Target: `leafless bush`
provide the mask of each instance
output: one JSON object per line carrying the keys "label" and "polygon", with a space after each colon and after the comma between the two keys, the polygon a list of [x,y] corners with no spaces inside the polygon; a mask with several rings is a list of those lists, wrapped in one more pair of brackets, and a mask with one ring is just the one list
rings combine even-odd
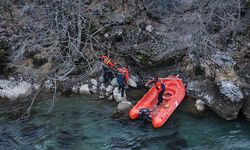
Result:
{"label": "leafless bush", "polygon": [[[34,55],[38,54],[42,54],[41,56],[46,58],[48,62],[53,63],[58,70],[65,70],[66,72],[72,69],[76,65],[80,66],[87,72],[91,71],[94,64],[97,60],[97,55],[98,55],[94,49],[98,47],[103,47],[97,36],[106,26],[97,26],[95,23],[95,16],[93,10],[89,8],[89,6],[82,1],[78,0],[70,0],[60,1],[62,0],[46,1],[39,0],[37,1],[30,1],[23,5],[23,17],[24,23],[26,27],[29,31],[19,40],[17,48],[13,50],[13,55],[12,59],[14,63],[19,63],[19,61],[25,58],[27,53]],[[90,49],[92,57],[86,56],[87,53]]]}
{"label": "leafless bush", "polygon": [[[138,29],[133,24],[133,19],[136,19],[136,15],[145,10],[144,8],[133,11],[125,19],[121,17],[120,20],[111,23],[107,22],[103,23],[102,18],[112,15],[112,6],[105,7],[95,1],[95,6],[93,7],[91,2],[87,2],[78,0],[56,0],[52,1],[38,0],[30,0],[17,4],[23,6],[23,17],[26,27],[30,32],[25,34],[19,41],[18,46],[13,52],[13,60],[15,63],[24,58],[27,53],[34,55],[40,54],[56,67],[56,72],[62,72],[67,73],[75,66],[80,67],[87,72],[92,70],[100,51],[97,52],[96,49],[100,50],[110,48],[109,44],[118,49],[116,54],[122,54],[127,56],[133,58],[140,49],[144,50],[148,49],[151,56],[155,56],[151,58],[162,60],[165,56],[179,55],[179,53],[192,53],[200,54],[209,52],[212,49],[223,49],[223,41],[227,41],[227,37],[233,37],[243,25],[240,20],[241,16],[241,11],[245,6],[244,0],[230,0],[226,1],[216,0],[192,0],[186,1],[172,0],[144,1],[140,3],[150,3],[150,8],[155,2],[164,10],[164,14],[160,23],[164,24],[166,28],[163,32],[153,33],[155,32],[145,34],[137,31]],[[116,24],[120,28],[124,25],[124,30],[122,34],[122,41],[115,43],[110,41],[106,41],[98,34],[107,29],[112,30]],[[64,76],[62,73],[60,76]]]}

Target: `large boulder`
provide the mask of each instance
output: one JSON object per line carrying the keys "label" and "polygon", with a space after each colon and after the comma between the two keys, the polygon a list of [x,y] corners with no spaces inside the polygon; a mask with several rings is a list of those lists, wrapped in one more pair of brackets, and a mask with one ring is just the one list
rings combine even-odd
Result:
{"label": "large boulder", "polygon": [[6,98],[10,100],[15,100],[19,98],[27,97],[27,96],[31,95],[32,91],[32,85],[30,83],[26,82],[21,82],[5,80],[0,80],[0,97],[2,98]]}
{"label": "large boulder", "polygon": [[132,107],[132,103],[128,101],[122,101],[118,104],[117,108],[117,112],[118,111],[120,112],[127,111]]}
{"label": "large boulder", "polygon": [[88,84],[85,84],[81,86],[79,90],[79,93],[82,94],[87,95],[91,94],[90,91]]}
{"label": "large boulder", "polygon": [[137,88],[137,84],[135,80],[134,81],[132,77],[129,77],[128,81],[128,85],[134,88]]}
{"label": "large boulder", "polygon": [[98,84],[97,80],[95,79],[91,79],[91,83],[95,86],[99,85]]}
{"label": "large boulder", "polygon": [[[236,119],[242,107],[243,103],[243,101],[241,95],[241,91],[236,91],[237,95],[235,99],[235,96],[230,95],[234,93],[229,92],[229,96],[228,93],[224,93],[223,89],[225,85],[219,85],[219,86],[214,83],[210,81],[204,80],[206,81],[192,81],[187,84],[187,94],[196,98],[196,99],[200,99],[205,102],[206,106],[210,107],[213,110],[221,117],[224,119],[229,120]],[[232,86],[226,87],[231,91],[235,91],[235,86],[237,86],[233,84]]]}
{"label": "large boulder", "polygon": [[118,86],[117,78],[113,78],[111,82],[111,85],[114,86]]}
{"label": "large boulder", "polygon": [[117,87],[116,87],[113,92],[113,97],[117,102],[126,101],[126,93],[124,93],[124,97],[121,97],[121,91],[117,89],[119,88]]}
{"label": "large boulder", "polygon": [[230,100],[232,102],[238,102],[242,101],[243,97],[243,94],[240,88],[235,84],[231,81],[226,80],[222,80],[222,81],[217,82],[217,84],[219,88],[220,92],[223,96],[226,99]]}

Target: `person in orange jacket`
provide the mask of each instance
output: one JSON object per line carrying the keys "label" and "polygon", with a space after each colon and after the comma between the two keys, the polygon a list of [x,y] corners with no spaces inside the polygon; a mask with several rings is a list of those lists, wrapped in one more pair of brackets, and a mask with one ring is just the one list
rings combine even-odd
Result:
{"label": "person in orange jacket", "polygon": [[99,58],[100,61],[106,65],[103,65],[104,77],[104,82],[108,82],[113,79],[114,76],[112,71],[111,68],[112,70],[115,66],[115,65],[108,56],[104,55],[101,55]]}
{"label": "person in orange jacket", "polygon": [[108,56],[104,55],[101,55],[99,59],[99,60],[105,64],[107,66],[111,68],[115,67],[115,65]]}
{"label": "person in orange jacket", "polygon": [[129,76],[128,66],[126,64],[124,67],[120,68],[117,69],[119,73],[123,74],[125,78],[125,82],[127,86],[128,82]]}
{"label": "person in orange jacket", "polygon": [[166,90],[165,84],[159,79],[158,75],[156,75],[153,80],[148,81],[145,85],[145,86],[149,86],[147,85],[154,83],[155,85],[155,89],[156,87],[158,95],[158,99],[157,106],[158,106],[162,103],[163,99],[163,95]]}
{"label": "person in orange jacket", "polygon": [[128,73],[128,66],[124,66],[126,67],[120,68],[117,69],[119,73],[118,72],[117,81],[119,85],[118,90],[122,90],[121,93],[121,97],[124,97],[125,88],[125,84],[126,86],[128,83],[129,74]]}

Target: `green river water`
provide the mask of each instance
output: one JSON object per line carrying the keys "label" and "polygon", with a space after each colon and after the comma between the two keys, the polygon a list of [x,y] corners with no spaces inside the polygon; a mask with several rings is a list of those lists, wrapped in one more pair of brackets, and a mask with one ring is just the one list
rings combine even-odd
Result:
{"label": "green river water", "polygon": [[56,150],[58,149],[73,150],[153,150],[184,149],[215,149],[213,150],[223,149],[227,150],[234,149],[250,149],[250,128],[249,123],[241,119],[233,121],[226,121],[220,118],[215,114],[208,112],[200,118],[194,115],[188,110],[189,104],[185,100],[178,108],[163,127],[159,129],[154,129],[150,123],[143,126],[141,121],[132,121],[126,116],[120,117],[114,114],[117,103],[113,101],[101,100],[94,97],[74,96],[69,97],[57,96],[55,107],[50,111],[48,111],[51,104],[51,96],[44,95],[39,97],[32,110],[30,120],[15,120],[8,116],[9,111],[14,108],[9,104],[0,104],[0,150],[27,150],[31,149],[40,150]]}

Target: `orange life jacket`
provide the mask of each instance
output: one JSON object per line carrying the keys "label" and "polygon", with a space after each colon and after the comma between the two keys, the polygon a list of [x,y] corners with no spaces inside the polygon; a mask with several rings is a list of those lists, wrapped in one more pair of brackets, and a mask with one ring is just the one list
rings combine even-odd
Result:
{"label": "orange life jacket", "polygon": [[114,64],[113,64],[110,58],[104,55],[104,56],[99,57],[102,59],[103,59],[103,63],[108,66],[110,67],[114,67],[116,65]]}

